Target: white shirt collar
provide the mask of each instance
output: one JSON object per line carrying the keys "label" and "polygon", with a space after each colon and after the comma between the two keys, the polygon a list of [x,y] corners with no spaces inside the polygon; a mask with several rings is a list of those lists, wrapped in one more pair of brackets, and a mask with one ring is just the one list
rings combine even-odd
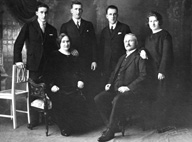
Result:
{"label": "white shirt collar", "polygon": [[78,21],[80,26],[81,22],[81,19],[78,19],[72,18],[76,26],[77,25],[77,21]]}
{"label": "white shirt collar", "polygon": [[40,26],[45,25],[46,25],[46,22],[43,22],[37,19],[38,22]]}
{"label": "white shirt collar", "polygon": [[134,49],[130,51],[126,51],[126,58],[133,53],[136,49]]}
{"label": "white shirt collar", "polygon": [[109,28],[110,30],[112,25],[114,30],[115,29],[117,24],[117,20],[114,24],[110,24],[109,22]]}

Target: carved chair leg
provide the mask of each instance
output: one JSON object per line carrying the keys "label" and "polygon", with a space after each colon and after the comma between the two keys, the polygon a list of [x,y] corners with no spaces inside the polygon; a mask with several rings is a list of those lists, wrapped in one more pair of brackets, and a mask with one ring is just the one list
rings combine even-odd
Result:
{"label": "carved chair leg", "polygon": [[45,121],[46,131],[46,136],[48,136],[48,128],[49,130],[48,125],[48,117],[47,112],[44,112]]}

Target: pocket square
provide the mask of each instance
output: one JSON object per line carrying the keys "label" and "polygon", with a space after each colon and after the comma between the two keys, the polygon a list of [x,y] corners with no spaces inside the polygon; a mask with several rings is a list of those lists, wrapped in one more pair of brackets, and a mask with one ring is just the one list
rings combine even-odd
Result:
{"label": "pocket square", "polygon": [[122,34],[122,32],[118,32],[118,35]]}

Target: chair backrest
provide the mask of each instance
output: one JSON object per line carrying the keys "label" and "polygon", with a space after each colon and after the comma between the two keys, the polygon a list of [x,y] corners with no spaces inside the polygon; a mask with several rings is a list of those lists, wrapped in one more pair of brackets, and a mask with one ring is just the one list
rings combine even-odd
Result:
{"label": "chair backrest", "polygon": [[38,84],[33,81],[33,80],[29,78],[28,82],[29,80],[30,91],[30,95],[35,97],[38,98],[45,99],[46,97],[45,88],[46,90],[45,86],[46,87],[45,83],[38,83]]}
{"label": "chair backrest", "polygon": [[17,85],[16,87],[16,84],[21,84],[25,83],[25,86],[21,86],[21,87],[25,87],[25,90],[29,91],[28,90],[28,82],[27,84],[29,76],[29,72],[25,67],[21,68],[15,65],[13,65],[12,72],[12,88],[13,92],[15,88],[16,89]]}

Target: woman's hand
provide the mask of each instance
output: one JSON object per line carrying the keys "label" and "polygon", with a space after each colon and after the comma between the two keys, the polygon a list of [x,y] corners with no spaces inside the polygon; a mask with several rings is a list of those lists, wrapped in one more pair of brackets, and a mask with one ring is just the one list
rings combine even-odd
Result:
{"label": "woman's hand", "polygon": [[148,59],[148,57],[145,51],[146,50],[141,50],[140,55],[141,58],[144,59]]}
{"label": "woman's hand", "polygon": [[163,80],[165,77],[165,75],[161,73],[158,73],[158,80]]}
{"label": "woman's hand", "polygon": [[110,89],[111,85],[112,84],[106,84],[105,89],[105,91],[108,91]]}
{"label": "woman's hand", "polygon": [[77,87],[81,89],[84,88],[84,82],[80,81],[78,81],[77,86]]}
{"label": "woman's hand", "polygon": [[59,91],[59,87],[55,85],[53,87],[52,85],[51,91],[55,93],[55,92]]}

